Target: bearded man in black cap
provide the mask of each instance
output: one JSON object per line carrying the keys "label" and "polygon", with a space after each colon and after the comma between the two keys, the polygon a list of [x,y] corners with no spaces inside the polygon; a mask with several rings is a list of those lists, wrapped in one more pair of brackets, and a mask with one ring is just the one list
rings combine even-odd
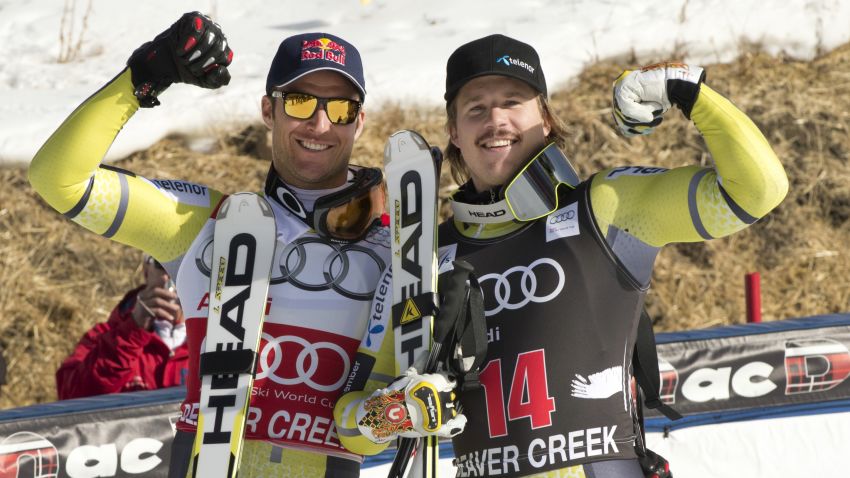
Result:
{"label": "bearded man in black cap", "polygon": [[[283,39],[271,63],[262,100],[262,118],[272,134],[273,157],[264,191],[274,214],[278,233],[254,383],[247,415],[246,437],[239,476],[243,478],[262,476],[358,477],[361,457],[343,448],[333,423],[332,410],[349,373],[355,351],[366,328],[379,277],[389,259],[388,231],[380,222],[385,205],[381,170],[350,165],[352,147],[362,131],[365,117],[362,107],[366,92],[360,54],[351,43],[328,33],[306,33]],[[229,83],[232,52],[220,27],[207,16],[189,12],[160,35],[133,52],[121,73],[83,103],[55,132],[30,163],[29,180],[49,204],[70,219],[96,233],[141,249],[157,260],[174,280],[185,316],[189,357],[187,392],[172,449],[169,477],[184,477],[187,471],[197,424],[200,390],[199,355],[205,336],[209,304],[210,256],[215,213],[225,194],[209,186],[169,179],[149,180],[100,162],[117,134],[139,108],[159,106],[163,91],[175,82],[216,89]]]}
{"label": "bearded man in black cap", "polygon": [[[657,253],[667,243],[701,241],[725,236],[747,227],[782,202],[789,185],[783,168],[759,129],[733,104],[704,84],[703,68],[668,62],[621,74],[614,84],[614,121],[625,136],[650,134],[673,104],[701,131],[716,167],[687,166],[670,170],[654,167],[622,166],[601,171],[582,182],[564,155],[566,129],[548,105],[546,80],[537,52],[527,44],[502,35],[492,35],[463,45],[448,58],[445,96],[450,140],[445,155],[461,188],[451,197],[453,216],[439,227],[441,273],[451,269],[456,258],[473,264],[482,289],[489,342],[479,376],[480,386],[455,390],[464,411],[465,431],[443,425],[444,435],[452,435],[458,476],[624,477],[669,476],[669,469],[643,446],[632,389],[632,359],[642,307]],[[347,394],[338,403],[335,416],[348,430],[358,427],[363,437],[343,436],[346,447],[373,454],[363,439],[381,443],[361,406]],[[389,369],[391,346],[373,344],[360,350],[374,356],[373,364],[358,371]],[[387,401],[398,386],[375,392],[370,399]],[[392,341],[393,333],[385,332],[384,341]]]}

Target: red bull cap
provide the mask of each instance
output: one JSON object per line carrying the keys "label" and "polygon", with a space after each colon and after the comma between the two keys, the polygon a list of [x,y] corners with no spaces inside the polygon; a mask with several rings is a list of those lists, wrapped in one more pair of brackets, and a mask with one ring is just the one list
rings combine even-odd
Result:
{"label": "red bull cap", "polygon": [[365,82],[360,54],[354,46],[343,39],[334,35],[326,33],[306,33],[289,37],[283,40],[273,60],[267,77],[266,88],[266,94],[270,95],[273,89],[281,88],[314,71],[325,70],[337,71],[351,81],[357,89],[361,96],[361,100],[365,99]]}

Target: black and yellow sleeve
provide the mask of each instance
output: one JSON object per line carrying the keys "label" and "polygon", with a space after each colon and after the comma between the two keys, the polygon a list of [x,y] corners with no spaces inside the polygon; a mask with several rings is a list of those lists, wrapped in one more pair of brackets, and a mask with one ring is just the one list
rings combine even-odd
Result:
{"label": "black and yellow sleeve", "polygon": [[29,168],[29,182],[48,204],[71,220],[100,235],[143,250],[162,262],[168,262],[185,252],[221,197],[221,192],[205,188],[197,200],[187,202],[161,189],[151,181],[128,172],[100,163],[117,135],[140,106],[135,98],[129,68],[124,71],[79,106],[51,136],[34,157]]}
{"label": "black and yellow sleeve", "polygon": [[688,166],[668,170],[659,168],[633,167],[612,168],[601,172],[594,177],[590,191],[594,215],[603,234],[610,239],[611,234],[626,234],[651,247],[658,248],[671,242],[696,242],[729,235],[746,227],[765,215],[782,201],[787,193],[788,182],[784,169],[766,139],[753,122],[728,100],[703,84],[691,114],[691,118],[703,137],[715,163],[715,168]]}

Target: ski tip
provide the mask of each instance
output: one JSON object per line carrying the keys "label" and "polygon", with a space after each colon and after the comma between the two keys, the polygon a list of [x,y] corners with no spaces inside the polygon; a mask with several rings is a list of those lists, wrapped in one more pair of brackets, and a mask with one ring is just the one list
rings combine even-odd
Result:
{"label": "ski tip", "polygon": [[258,214],[273,219],[274,214],[267,200],[263,197],[255,193],[249,192],[240,192],[227,196],[220,204],[215,215],[215,219],[223,219],[227,217],[232,208],[239,212],[248,209],[252,210],[256,209]]}
{"label": "ski tip", "polygon": [[430,147],[423,137],[415,131],[411,130],[401,130],[392,134],[389,138],[385,154],[390,153],[403,153],[409,151],[426,150],[430,150]]}

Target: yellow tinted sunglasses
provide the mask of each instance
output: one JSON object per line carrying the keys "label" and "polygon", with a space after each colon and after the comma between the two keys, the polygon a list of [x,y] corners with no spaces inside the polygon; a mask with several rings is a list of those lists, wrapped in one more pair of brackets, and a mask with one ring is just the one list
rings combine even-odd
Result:
{"label": "yellow tinted sunglasses", "polygon": [[304,120],[312,118],[319,106],[323,106],[331,123],[338,124],[349,124],[354,122],[362,105],[360,101],[347,98],[324,98],[304,93],[292,92],[272,91],[271,96],[275,98],[282,98],[285,115],[297,119]]}

